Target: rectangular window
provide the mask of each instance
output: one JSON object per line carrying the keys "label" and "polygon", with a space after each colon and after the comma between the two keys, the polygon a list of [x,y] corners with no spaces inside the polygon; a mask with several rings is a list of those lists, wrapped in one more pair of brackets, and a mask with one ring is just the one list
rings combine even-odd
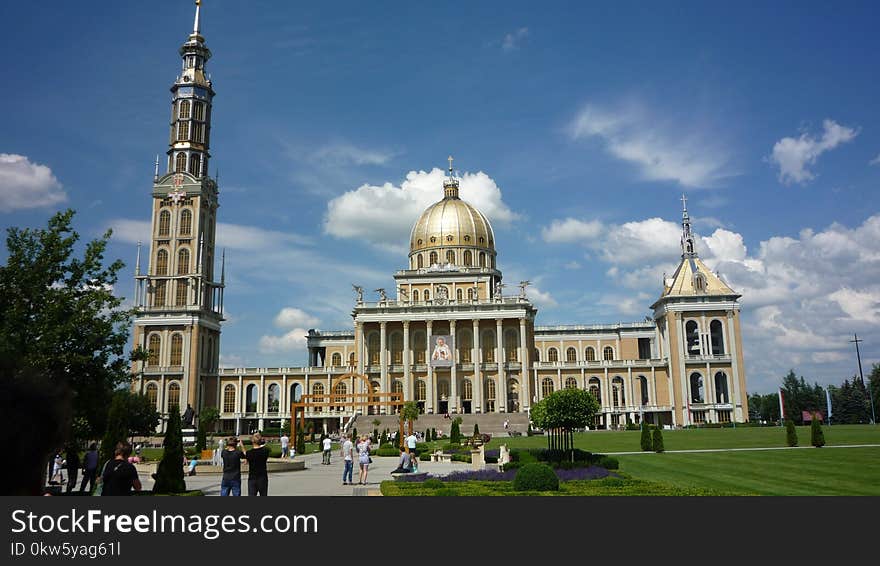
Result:
{"label": "rectangular window", "polygon": [[183,121],[178,123],[178,141],[188,141],[189,137],[189,122]]}
{"label": "rectangular window", "polygon": [[718,419],[718,423],[727,423],[731,422],[731,411],[727,410],[717,411]]}
{"label": "rectangular window", "polygon": [[638,338],[638,342],[639,358],[643,360],[651,359],[651,338]]}
{"label": "rectangular window", "polygon": [[203,124],[199,123],[193,123],[193,132],[192,141],[199,143],[203,143]]}

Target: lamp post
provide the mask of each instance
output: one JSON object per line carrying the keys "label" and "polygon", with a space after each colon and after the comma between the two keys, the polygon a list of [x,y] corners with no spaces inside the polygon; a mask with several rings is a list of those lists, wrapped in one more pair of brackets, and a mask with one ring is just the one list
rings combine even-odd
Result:
{"label": "lamp post", "polygon": [[[859,349],[858,344],[864,340],[858,339],[857,334],[854,334],[854,340],[850,341],[851,343],[855,343],[857,355],[859,370],[860,379],[863,387],[865,387],[865,384],[863,375]],[[876,423],[874,411],[874,407],[871,389],[869,386],[865,388],[867,388],[869,397],[869,401],[871,406],[871,425]]]}

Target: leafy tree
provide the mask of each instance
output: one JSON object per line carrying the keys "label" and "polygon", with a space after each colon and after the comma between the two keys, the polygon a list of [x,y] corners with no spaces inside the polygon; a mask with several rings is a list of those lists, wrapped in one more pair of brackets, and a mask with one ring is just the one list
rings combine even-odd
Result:
{"label": "leafy tree", "polygon": [[147,436],[154,433],[161,420],[159,413],[147,397],[143,394],[132,393],[127,390],[121,390],[116,392],[114,398],[121,397],[125,406],[127,426],[130,435]]}
{"label": "leafy tree", "polygon": [[419,410],[418,403],[414,401],[408,401],[402,406],[401,413],[401,417],[408,422],[408,435],[413,433],[414,422],[419,418]]}
{"label": "leafy tree", "polygon": [[[108,408],[112,403],[113,392],[117,386],[129,380],[129,362],[123,354],[129,333],[130,311],[121,308],[123,299],[114,295],[113,288],[124,263],[117,260],[105,266],[104,256],[111,234],[109,230],[100,238],[84,244],[81,257],[74,250],[80,236],[72,228],[74,211],[69,210],[53,215],[45,229],[8,228],[6,243],[8,255],[6,264],[0,267],[0,356],[5,373],[21,380],[41,376],[70,389],[71,419],[79,422],[78,431],[86,438],[93,438],[107,430]],[[66,423],[65,437],[70,433],[70,419]]]}
{"label": "leafy tree", "polygon": [[[219,421],[220,413],[216,407],[210,406],[202,409],[199,415],[199,422],[205,424],[205,430],[212,433],[215,431],[215,424]],[[285,421],[282,425],[281,432],[289,433],[289,422]]]}
{"label": "leafy tree", "polygon": [[786,442],[789,447],[794,447],[798,445],[798,440],[795,425],[793,419],[786,419]]}
{"label": "leafy tree", "polygon": [[653,445],[651,431],[651,427],[647,423],[643,423],[641,435],[641,451],[653,451]]}
{"label": "leafy tree", "polygon": [[873,412],[869,411],[876,420],[878,412],[880,409],[880,363],[874,363],[872,366],[872,370],[868,378],[870,394],[869,397],[869,404],[873,402]]}
{"label": "leafy tree", "polygon": [[820,410],[825,403],[824,390],[817,384],[811,387],[807,385],[803,377],[797,378],[793,369],[783,378],[784,405],[786,417],[795,420],[796,424],[803,424],[802,412],[805,411],[812,412]]}
{"label": "leafy tree", "polygon": [[532,420],[538,427],[548,431],[548,448],[552,450],[562,450],[569,453],[572,458],[574,448],[573,431],[588,426],[599,408],[598,402],[589,392],[578,389],[564,389],[554,392],[532,406],[531,413]]}
{"label": "leafy tree", "polygon": [[817,447],[821,447],[825,445],[824,433],[823,432],[820,420],[818,419],[818,415],[814,412],[811,424],[811,442],[812,446]]}
{"label": "leafy tree", "polygon": [[664,443],[662,433],[662,427],[659,426],[654,428],[652,432],[652,438],[653,450],[658,453],[661,453],[665,451]]}
{"label": "leafy tree", "polygon": [[176,411],[170,411],[166,431],[163,443],[164,451],[162,459],[157,468],[155,482],[153,489],[153,493],[182,493],[186,491],[186,486],[184,476],[184,452],[180,414]]}
{"label": "leafy tree", "polygon": [[124,395],[115,395],[112,400],[108,413],[106,430],[102,439],[99,451],[99,471],[104,463],[113,458],[116,445],[119,441],[127,440],[129,433],[127,414],[127,404]]}

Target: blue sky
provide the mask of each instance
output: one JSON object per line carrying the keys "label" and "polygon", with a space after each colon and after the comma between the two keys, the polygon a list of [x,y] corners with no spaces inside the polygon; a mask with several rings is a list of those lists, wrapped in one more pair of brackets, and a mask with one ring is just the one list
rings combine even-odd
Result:
{"label": "blue sky", "polygon": [[[462,196],[486,212],[495,227],[500,266],[509,285],[530,278],[541,325],[642,320],[660,292],[661,277],[677,264],[681,195],[687,194],[702,257],[742,295],[748,390],[769,393],[789,368],[820,384],[838,383],[858,371],[851,336],[858,331],[865,370],[880,359],[880,124],[875,3],[739,2],[613,3],[591,4],[579,2],[309,3],[204,0],[201,30],[214,56],[207,65],[215,86],[211,169],[220,171],[219,243],[227,248],[227,321],[222,334],[221,363],[233,366],[293,366],[305,363],[303,330],[351,328],[352,284],[393,289],[392,272],[405,267],[409,229],[421,210],[443,195],[438,178],[450,152],[462,177]],[[170,87],[179,68],[178,48],[192,28],[193,2],[4,3],[0,8],[4,78],[0,96],[0,226],[40,226],[60,207],[76,208],[76,228],[88,238],[115,227],[110,253],[128,262],[117,291],[130,298],[136,241],[146,237],[154,156],[167,150]]]}

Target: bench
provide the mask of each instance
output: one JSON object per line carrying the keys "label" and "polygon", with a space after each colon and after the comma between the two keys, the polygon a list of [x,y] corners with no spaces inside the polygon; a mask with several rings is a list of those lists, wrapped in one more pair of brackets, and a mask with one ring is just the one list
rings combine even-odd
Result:
{"label": "bench", "polygon": [[416,472],[414,473],[411,472],[407,473],[391,473],[392,478],[396,481],[400,478],[404,476],[414,478],[414,479],[410,481],[423,481],[427,479],[428,473],[426,472]]}
{"label": "bench", "polygon": [[440,452],[436,452],[431,454],[431,462],[441,462],[452,463],[452,454],[447,454]]}

